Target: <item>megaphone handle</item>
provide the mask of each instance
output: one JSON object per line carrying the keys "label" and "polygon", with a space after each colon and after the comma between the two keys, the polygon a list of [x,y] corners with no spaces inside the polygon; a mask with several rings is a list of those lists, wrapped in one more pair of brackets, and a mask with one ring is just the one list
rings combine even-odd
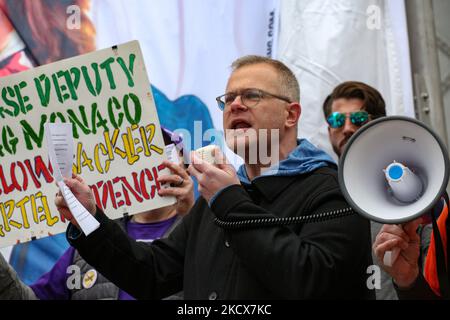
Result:
{"label": "megaphone handle", "polygon": [[394,249],[390,251],[386,251],[383,258],[383,264],[391,268],[397,259],[400,253],[401,248],[394,248]]}

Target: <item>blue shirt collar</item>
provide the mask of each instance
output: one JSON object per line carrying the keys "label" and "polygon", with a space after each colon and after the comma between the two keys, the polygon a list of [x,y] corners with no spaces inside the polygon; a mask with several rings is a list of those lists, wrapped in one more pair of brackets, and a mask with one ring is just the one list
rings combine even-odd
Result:
{"label": "blue shirt collar", "polygon": [[[261,175],[254,179],[265,176],[292,176],[299,175],[311,172],[319,168],[327,166],[336,166],[336,164],[332,158],[327,153],[311,144],[307,139],[297,139],[297,146],[288,156],[288,157],[277,164],[264,171]],[[241,165],[237,173],[241,183],[251,184],[246,171],[245,165]]]}

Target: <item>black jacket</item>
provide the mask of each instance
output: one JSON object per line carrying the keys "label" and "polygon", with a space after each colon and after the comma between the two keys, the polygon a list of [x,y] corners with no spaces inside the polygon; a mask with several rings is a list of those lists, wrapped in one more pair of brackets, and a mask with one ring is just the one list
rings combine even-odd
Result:
{"label": "black jacket", "polygon": [[167,239],[154,241],[151,245],[138,243],[129,238],[120,228],[100,211],[95,215],[102,225],[87,238],[70,224],[67,233],[69,242],[78,249],[82,256],[101,273],[121,288],[137,298],[146,299],[162,298],[183,289],[186,299],[294,299],[317,298],[353,298],[357,299],[374,298],[374,293],[369,291],[366,284],[368,266],[372,264],[370,242],[370,229],[368,220],[355,215],[323,222],[300,225],[280,226],[225,231],[214,223],[215,215],[223,220],[263,217],[282,217],[299,216],[343,208],[347,206],[338,186],[336,170],[331,168],[322,168],[310,173],[292,177],[271,176],[258,178],[249,186],[231,186],[221,192],[214,202],[211,209],[203,198],[198,199],[194,207]]}
{"label": "black jacket", "polygon": [[[76,288],[70,289],[70,300],[119,300],[119,288],[112,283],[100,273],[97,273],[97,277],[95,282],[92,287],[86,288],[83,286],[80,288]],[[85,274],[89,271],[93,269],[81,256],[76,249],[72,261],[72,265],[78,266],[80,271],[80,278],[84,279]],[[125,232],[127,232],[127,224],[131,217],[129,217],[116,220],[115,221],[121,228]],[[161,237],[165,239],[181,220],[179,215],[174,222],[166,231]],[[170,296],[164,299],[171,300],[180,300],[183,296],[183,292],[179,292],[176,294]]]}

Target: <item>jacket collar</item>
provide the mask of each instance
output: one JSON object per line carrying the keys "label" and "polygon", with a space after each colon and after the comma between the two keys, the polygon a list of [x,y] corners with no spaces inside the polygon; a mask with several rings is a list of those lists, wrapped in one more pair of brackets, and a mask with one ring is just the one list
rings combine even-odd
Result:
{"label": "jacket collar", "polygon": [[[250,182],[244,164],[240,167],[237,173],[240,180],[243,185],[256,187],[266,198],[272,200],[276,197],[301,175],[305,175],[322,167],[332,166],[336,167],[335,163],[330,156],[323,151],[317,148],[305,139],[298,139],[296,148],[289,154],[287,158],[278,163],[267,170],[262,174],[256,177]],[[270,183],[265,182],[270,177]]]}
{"label": "jacket collar", "polygon": [[[260,177],[267,176],[294,176],[310,172],[322,167],[336,164],[332,158],[328,154],[314,146],[307,139],[297,139],[297,147],[284,159],[266,170],[259,176],[254,178],[253,180],[259,179]],[[249,184],[250,182],[244,165],[241,165],[237,173],[241,182]]]}

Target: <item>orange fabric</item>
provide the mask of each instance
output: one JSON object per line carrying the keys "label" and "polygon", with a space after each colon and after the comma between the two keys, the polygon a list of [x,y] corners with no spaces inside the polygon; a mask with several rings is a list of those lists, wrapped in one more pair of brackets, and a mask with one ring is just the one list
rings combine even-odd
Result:
{"label": "orange fabric", "polygon": [[[439,283],[438,279],[436,263],[436,253],[434,236],[433,231],[431,238],[430,245],[425,263],[424,274],[425,278],[430,286],[437,295],[440,295]],[[443,243],[444,250],[445,254],[445,258],[447,258],[447,250],[446,246],[447,242],[446,225],[446,221],[448,217],[448,208],[446,203],[437,221],[438,227]]]}

